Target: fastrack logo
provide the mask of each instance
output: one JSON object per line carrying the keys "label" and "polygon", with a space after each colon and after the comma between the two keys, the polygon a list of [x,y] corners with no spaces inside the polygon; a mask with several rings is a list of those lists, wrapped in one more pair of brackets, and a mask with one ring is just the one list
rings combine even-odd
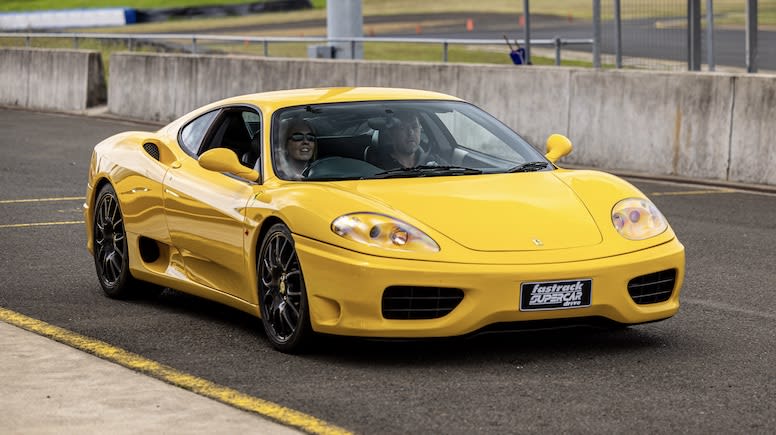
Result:
{"label": "fastrack logo", "polygon": [[549,293],[566,292],[574,292],[581,291],[583,287],[583,281],[578,281],[574,284],[566,284],[560,285],[556,284],[548,285],[535,284],[531,292],[532,295],[536,295]]}

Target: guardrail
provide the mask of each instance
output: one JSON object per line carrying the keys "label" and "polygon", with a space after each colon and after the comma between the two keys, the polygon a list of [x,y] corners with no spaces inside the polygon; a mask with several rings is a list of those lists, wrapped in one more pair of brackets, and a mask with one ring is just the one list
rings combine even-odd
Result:
{"label": "guardrail", "polygon": [[[30,47],[32,38],[55,38],[72,39],[74,48],[78,48],[78,39],[101,39],[126,41],[130,51],[132,52],[133,42],[140,41],[177,40],[192,42],[187,51],[196,54],[198,50],[198,43],[205,41],[238,42],[262,43],[264,56],[269,57],[269,43],[349,43],[351,47],[350,53],[356,54],[355,46],[360,43],[430,44],[437,44],[442,46],[442,62],[448,62],[448,50],[450,45],[503,45],[505,40],[497,39],[470,39],[436,38],[369,37],[345,38],[311,37],[283,37],[198,34],[131,34],[97,33],[6,33],[0,33],[0,37],[25,38],[25,46]],[[592,46],[594,39],[565,39],[557,37],[552,39],[533,39],[529,41],[531,46],[553,47],[555,51],[555,65],[561,65],[561,48],[567,46]],[[526,45],[525,40],[517,39],[518,44]]]}

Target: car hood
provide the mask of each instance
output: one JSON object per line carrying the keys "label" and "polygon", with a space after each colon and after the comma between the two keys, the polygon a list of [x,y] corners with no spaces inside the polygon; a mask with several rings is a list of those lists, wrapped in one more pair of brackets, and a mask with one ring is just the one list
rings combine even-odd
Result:
{"label": "car hood", "polygon": [[360,182],[354,189],[360,194],[374,199],[430,227],[468,249],[479,251],[522,251],[575,248],[601,244],[602,236],[586,206],[569,186],[561,181],[551,172],[526,173],[402,179]]}

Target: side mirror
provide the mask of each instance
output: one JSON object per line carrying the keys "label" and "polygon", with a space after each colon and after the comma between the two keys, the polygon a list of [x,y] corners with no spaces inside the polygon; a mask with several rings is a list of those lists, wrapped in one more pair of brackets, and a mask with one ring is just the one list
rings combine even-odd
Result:
{"label": "side mirror", "polygon": [[554,164],[554,163],[564,156],[569,154],[573,148],[571,141],[565,136],[558,134],[553,134],[548,137],[546,144],[547,153],[544,156]]}
{"label": "side mirror", "polygon": [[242,165],[239,161],[236,154],[232,150],[225,148],[216,148],[207,151],[200,156],[199,161],[199,165],[205,169],[217,172],[225,172],[252,181],[256,181],[260,178],[258,172]]}

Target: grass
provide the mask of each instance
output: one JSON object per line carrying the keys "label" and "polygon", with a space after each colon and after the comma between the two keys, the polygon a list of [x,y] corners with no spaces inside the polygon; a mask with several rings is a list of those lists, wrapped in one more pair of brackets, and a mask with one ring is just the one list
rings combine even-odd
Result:
{"label": "grass", "polygon": [[[443,58],[443,48],[439,45],[418,43],[398,45],[387,43],[364,43],[364,59],[376,61],[404,61],[441,62]],[[455,63],[506,64],[511,64],[511,60],[502,46],[469,46],[451,45],[448,49],[448,62]],[[211,44],[200,41],[197,47],[214,52],[222,52],[258,56],[263,56],[263,47],[261,43],[251,44],[246,42],[242,43],[225,44],[221,42]],[[294,58],[307,57],[307,43],[274,43],[269,46],[269,56],[274,57]],[[563,60],[561,66],[592,67],[592,62],[572,60]],[[534,55],[533,60],[535,65],[554,65],[554,58],[538,57]]]}
{"label": "grass", "polygon": [[[378,61],[406,61],[439,62],[443,60],[442,46],[431,44],[407,44],[401,45],[382,43],[364,43],[364,59]],[[506,52],[501,46],[465,46],[451,45],[448,49],[448,62],[455,63],[498,64],[512,64]],[[126,40],[78,39],[76,48],[99,51],[101,55],[107,80],[110,67],[110,53],[130,50]],[[263,44],[210,42],[198,40],[198,52],[223,53],[257,56],[263,56]],[[269,45],[269,56],[287,58],[307,58],[307,43],[275,43]],[[76,45],[72,38],[31,38],[29,46],[36,48],[73,49]],[[0,47],[25,47],[25,37],[13,37],[11,38],[0,38]],[[137,52],[156,52],[165,51],[159,46],[135,42],[131,50]],[[563,60],[561,66],[584,67],[592,67],[591,62],[571,60]],[[537,65],[554,65],[554,58],[533,56],[533,62]],[[183,50],[182,41],[170,41],[170,44],[177,44]]]}
{"label": "grass", "polygon": [[[0,11],[10,12],[21,11],[52,10],[80,8],[90,8],[123,7],[139,9],[147,9],[163,7],[165,8],[176,7],[210,5],[220,2],[224,4],[223,0],[165,0],[161,6],[159,0],[101,0],[97,1],[89,0],[3,0],[0,4]],[[262,0],[228,0],[229,4],[251,3]]]}

